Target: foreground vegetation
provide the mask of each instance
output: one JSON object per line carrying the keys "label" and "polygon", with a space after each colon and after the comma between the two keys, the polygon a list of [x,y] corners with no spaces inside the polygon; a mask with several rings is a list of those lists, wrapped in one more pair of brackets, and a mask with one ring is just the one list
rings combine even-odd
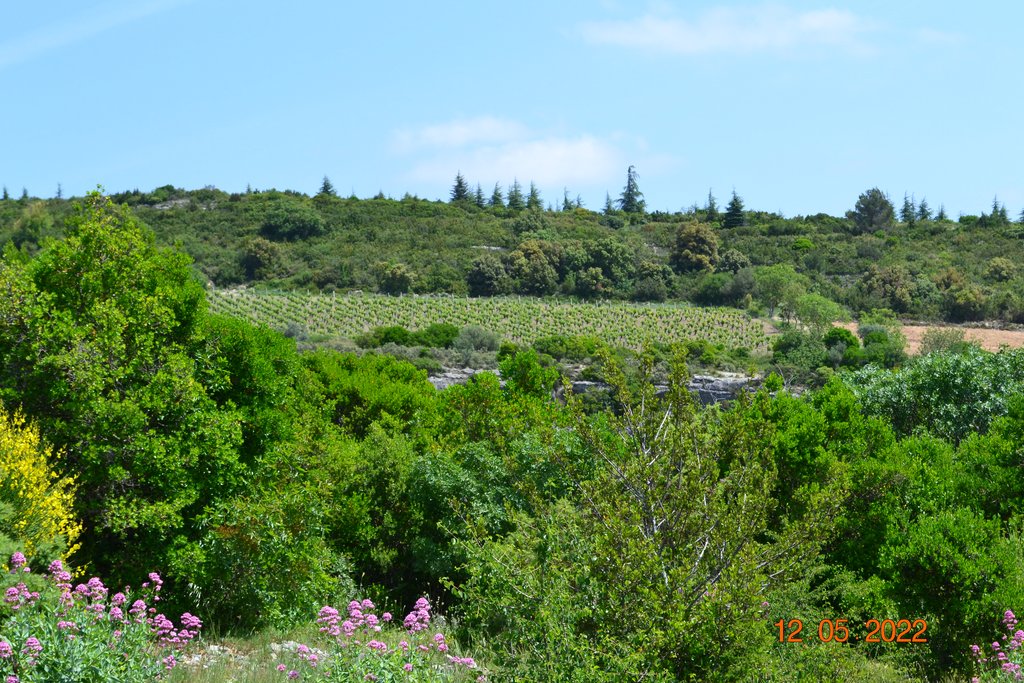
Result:
{"label": "foreground vegetation", "polygon": [[[1024,351],[987,353],[954,340],[935,340],[933,352],[908,361],[886,312],[864,319],[858,336],[804,319],[775,347],[779,367],[810,368],[821,387],[798,397],[784,391],[778,375],[726,406],[700,407],[688,391],[688,345],[644,346],[633,353],[567,337],[506,346],[495,355],[503,378],[483,372],[467,383],[436,392],[421,369],[390,355],[297,350],[295,341],[267,327],[213,312],[183,253],[158,248],[130,210],[92,194],[66,219],[67,235],[32,252],[8,250],[0,269],[0,397],[10,418],[0,422],[0,518],[1,557],[0,672],[24,681],[130,681],[212,675],[178,667],[207,651],[212,632],[226,639],[287,632],[296,644],[276,651],[269,676],[319,680],[573,680],[873,681],[962,679],[972,674],[997,681],[1020,657],[1014,617],[1024,602],[1021,447],[1024,442]],[[608,390],[604,398],[551,398],[559,376],[541,356],[576,353],[583,348]],[[112,595],[105,587],[143,584],[162,599],[125,618],[128,590]],[[466,331],[428,326],[404,333],[443,344]],[[894,629],[903,622],[927,624],[919,642],[899,643]],[[793,619],[802,621],[802,643],[789,642]],[[892,624],[870,640],[871,620]],[[271,681],[263,670],[238,674]]]}

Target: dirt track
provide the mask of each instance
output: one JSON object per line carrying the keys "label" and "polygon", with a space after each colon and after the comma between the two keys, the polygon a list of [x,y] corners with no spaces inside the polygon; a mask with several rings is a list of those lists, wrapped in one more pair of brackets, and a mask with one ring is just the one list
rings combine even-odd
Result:
{"label": "dirt track", "polygon": [[[966,341],[978,341],[984,349],[991,351],[998,351],[1000,347],[1004,345],[1015,348],[1024,346],[1024,331],[1004,330],[965,327],[943,326],[905,325],[901,329],[907,340],[907,352],[912,355],[918,353],[923,335],[929,329],[933,327],[960,329],[964,330]],[[843,323],[842,326],[856,333],[857,323]]]}

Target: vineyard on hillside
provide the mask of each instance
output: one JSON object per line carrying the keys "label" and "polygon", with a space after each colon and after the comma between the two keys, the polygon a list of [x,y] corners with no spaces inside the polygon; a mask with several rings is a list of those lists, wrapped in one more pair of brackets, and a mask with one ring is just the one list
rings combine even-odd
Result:
{"label": "vineyard on hillside", "polygon": [[350,338],[378,326],[399,325],[409,329],[421,329],[432,323],[448,323],[461,327],[476,325],[498,334],[502,339],[525,344],[549,335],[593,335],[611,344],[637,349],[650,339],[668,343],[699,339],[733,348],[746,348],[752,351],[767,351],[767,339],[761,324],[735,309],[698,307],[674,304],[640,304],[621,302],[586,303],[519,298],[469,298],[418,296],[393,297],[369,294],[320,294],[293,292],[270,292],[236,289],[208,292],[212,311],[246,318],[281,330],[296,324],[308,334],[334,338]]}

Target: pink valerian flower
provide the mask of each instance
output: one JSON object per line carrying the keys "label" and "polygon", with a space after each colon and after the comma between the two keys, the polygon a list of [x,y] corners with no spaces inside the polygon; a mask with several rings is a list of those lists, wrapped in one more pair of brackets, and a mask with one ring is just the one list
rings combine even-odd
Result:
{"label": "pink valerian flower", "polygon": [[280,672],[285,672],[287,668],[285,664],[281,663],[282,664],[278,664],[276,668]]}
{"label": "pink valerian flower", "polygon": [[163,663],[166,670],[171,670],[176,666],[177,662],[175,657],[172,653],[162,660]]}
{"label": "pink valerian flower", "polygon": [[26,566],[27,562],[26,557],[20,552],[16,552],[12,554],[10,560],[10,564],[12,573],[25,566]]}
{"label": "pink valerian flower", "polygon": [[5,678],[5,683],[20,683],[20,680],[18,676],[14,675],[10,675]]}
{"label": "pink valerian flower", "polygon": [[39,640],[34,637],[27,638],[21,653],[31,656],[35,655],[42,651],[43,647]]}
{"label": "pink valerian flower", "polygon": [[129,614],[133,615],[138,623],[144,620],[147,609],[147,605],[143,600],[139,599],[134,602],[129,610]]}
{"label": "pink valerian flower", "polygon": [[430,607],[429,603],[426,599],[421,597],[415,604],[415,609],[405,617],[404,626],[411,634],[428,628],[430,621]]}
{"label": "pink valerian flower", "polygon": [[386,643],[379,641],[375,640],[371,640],[365,645],[370,649],[378,651],[382,653],[387,651],[388,647]]}
{"label": "pink valerian flower", "polygon": [[466,666],[468,668],[476,668],[476,663],[474,659],[470,657],[460,657],[449,655],[448,658],[449,662],[458,665]]}
{"label": "pink valerian flower", "polygon": [[381,618],[384,622],[388,622],[392,621],[393,617],[391,613],[389,612],[384,612],[381,617]]}
{"label": "pink valerian flower", "polygon": [[319,631],[333,637],[338,637],[341,633],[341,629],[338,624],[340,617],[338,610],[330,606],[325,606],[320,609],[317,623],[321,624]]}
{"label": "pink valerian flower", "polygon": [[87,585],[90,590],[90,597],[94,600],[104,600],[109,592],[98,577],[89,578]]}
{"label": "pink valerian flower", "polygon": [[202,621],[197,617],[187,612],[182,614],[181,619],[180,618],[183,627],[188,629],[194,633],[202,628]]}
{"label": "pink valerian flower", "polygon": [[295,670],[292,670],[288,671],[287,676],[290,679],[297,679],[299,676],[299,672]]}
{"label": "pink valerian flower", "polygon": [[13,654],[13,646],[9,642],[5,641],[0,641],[0,659],[6,659],[10,658]]}
{"label": "pink valerian flower", "polygon": [[403,665],[403,669],[407,672],[411,672],[413,668],[413,664],[411,663],[407,663]]}
{"label": "pink valerian flower", "polygon": [[108,615],[109,620],[117,622],[124,621],[124,615],[122,611],[119,607],[114,606],[110,608]]}

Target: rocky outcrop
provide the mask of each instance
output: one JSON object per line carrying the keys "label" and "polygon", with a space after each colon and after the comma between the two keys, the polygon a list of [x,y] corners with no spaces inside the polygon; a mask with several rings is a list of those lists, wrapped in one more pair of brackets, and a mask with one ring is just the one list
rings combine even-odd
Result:
{"label": "rocky outcrop", "polygon": [[[704,406],[732,400],[743,390],[755,390],[760,383],[759,378],[738,374],[724,374],[719,376],[701,375],[694,375],[689,382],[689,388]],[[428,379],[439,390],[457,384],[465,383],[474,375],[484,370],[468,368],[446,368],[443,372]],[[570,383],[574,394],[583,394],[591,391],[608,389],[608,385],[599,382],[579,380],[575,380]],[[662,396],[667,390],[667,385],[656,385],[657,394]]]}

